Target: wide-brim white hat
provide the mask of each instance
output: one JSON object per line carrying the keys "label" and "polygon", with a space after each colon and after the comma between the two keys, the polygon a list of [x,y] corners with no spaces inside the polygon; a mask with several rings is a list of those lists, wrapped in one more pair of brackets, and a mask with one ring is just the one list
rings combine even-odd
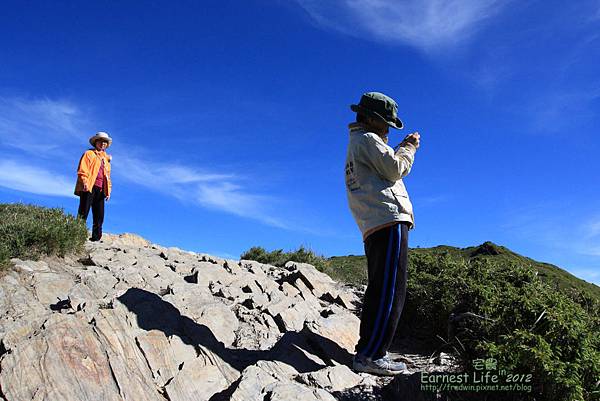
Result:
{"label": "wide-brim white hat", "polygon": [[98,132],[88,140],[92,146],[95,146],[95,142],[98,140],[103,140],[108,141],[108,145],[107,147],[111,145],[112,143],[112,138],[105,132]]}

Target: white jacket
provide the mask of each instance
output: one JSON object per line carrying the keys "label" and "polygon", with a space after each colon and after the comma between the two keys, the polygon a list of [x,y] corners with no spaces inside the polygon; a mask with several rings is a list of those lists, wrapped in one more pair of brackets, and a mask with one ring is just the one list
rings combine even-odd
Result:
{"label": "white jacket", "polygon": [[410,171],[413,163],[416,147],[411,144],[403,144],[396,152],[374,133],[366,131],[363,125],[355,123],[349,125],[350,131],[350,137],[348,146],[345,170],[345,178],[348,201],[351,211],[363,235],[363,239],[377,228],[397,222],[409,222],[409,229],[414,227],[413,208],[407,192],[402,180]]}

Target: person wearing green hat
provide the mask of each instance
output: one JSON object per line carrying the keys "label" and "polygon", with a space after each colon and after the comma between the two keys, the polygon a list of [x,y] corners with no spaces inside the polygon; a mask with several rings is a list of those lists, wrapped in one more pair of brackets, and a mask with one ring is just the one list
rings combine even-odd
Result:
{"label": "person wearing green hat", "polygon": [[416,152],[420,145],[420,136],[418,132],[410,133],[394,150],[388,144],[389,127],[402,130],[403,124],[397,115],[397,104],[393,99],[379,92],[369,92],[362,95],[359,103],[351,106],[351,110],[356,112],[356,122],[349,124],[350,135],[345,166],[345,180],[348,203],[353,216],[362,234],[368,266],[368,283],[364,296],[361,314],[360,337],[355,349],[356,353],[353,362],[354,371],[385,375],[394,375],[409,371],[404,363],[390,358],[388,350],[392,342],[405,301],[407,280],[408,231],[414,227],[413,207],[402,179],[410,172]]}

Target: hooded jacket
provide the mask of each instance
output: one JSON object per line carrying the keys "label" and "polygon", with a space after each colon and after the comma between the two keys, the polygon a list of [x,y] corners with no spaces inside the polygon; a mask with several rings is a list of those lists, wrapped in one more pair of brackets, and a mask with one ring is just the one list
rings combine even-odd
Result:
{"label": "hooded jacket", "polygon": [[382,140],[377,134],[370,132],[360,123],[354,123],[349,126],[350,134],[345,167],[345,178],[348,203],[353,216],[363,236],[363,240],[374,231],[397,222],[409,222],[409,228],[414,228],[414,221],[413,208],[406,189],[402,180],[410,171],[413,163],[416,147],[409,143],[403,143],[396,152]]}
{"label": "hooded jacket", "polygon": [[89,192],[91,192],[97,177],[101,165],[101,161],[104,160],[104,195],[109,198],[112,185],[110,175],[111,170],[110,161],[110,156],[103,151],[98,151],[94,149],[90,149],[83,154],[80,160],[77,173],[78,176],[74,193],[79,197],[84,191],[84,181],[87,185]]}

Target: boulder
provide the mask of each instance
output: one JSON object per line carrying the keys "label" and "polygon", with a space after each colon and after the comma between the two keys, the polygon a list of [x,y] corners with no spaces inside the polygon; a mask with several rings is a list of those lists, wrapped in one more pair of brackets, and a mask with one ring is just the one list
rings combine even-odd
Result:
{"label": "boulder", "polygon": [[75,284],[75,283],[72,277],[65,274],[54,273],[50,272],[34,273],[31,285],[33,286],[35,296],[41,304],[48,306],[55,303],[59,300],[63,300],[67,299],[71,289]]}
{"label": "boulder", "polygon": [[242,372],[241,377],[235,389],[231,395],[229,400],[236,401],[243,401],[264,399],[263,389],[270,384],[280,382],[284,382],[293,383],[292,378],[299,373],[294,368],[286,364],[275,361],[259,361],[255,364],[248,367]]}
{"label": "boulder", "polygon": [[287,401],[291,400],[314,401],[336,401],[336,398],[326,391],[325,390],[312,388],[299,383],[285,383],[276,382],[267,385],[263,391],[264,395],[264,399],[267,399],[271,401]]}
{"label": "boulder", "polygon": [[176,376],[184,363],[194,360],[197,356],[194,347],[183,342],[178,336],[174,335],[167,338],[163,331],[157,330],[151,330],[136,337],[136,341],[146,360],[151,370],[154,380],[159,387],[164,387],[172,378]]}
{"label": "boulder", "polygon": [[335,291],[336,283],[327,275],[317,270],[314,266],[305,263],[287,262],[284,266],[293,273],[291,275],[296,275],[301,279],[317,298],[319,298],[329,291]]}
{"label": "boulder", "polygon": [[239,326],[239,320],[229,307],[220,302],[213,302],[205,304],[197,310],[191,311],[189,316],[196,324],[204,325],[210,329],[217,340],[221,342],[226,346],[230,346],[234,341],[236,337],[236,332]]}
{"label": "boulder", "polygon": [[165,391],[170,401],[195,401],[208,400],[214,395],[230,387],[239,377],[241,374],[225,362],[216,354],[204,347],[200,347],[200,356],[194,360],[184,363],[179,372],[165,387]]}
{"label": "boulder", "polygon": [[233,310],[239,321],[239,325],[236,334],[236,338],[233,347],[251,350],[267,350],[271,349],[281,336],[279,328],[273,317],[268,314],[258,311],[249,309],[242,305],[236,305]]}
{"label": "boulder", "polygon": [[355,373],[348,367],[344,365],[337,365],[332,367],[327,367],[318,371],[305,373],[298,376],[297,380],[302,383],[312,387],[321,388],[329,392],[342,391],[360,384],[362,380],[361,376]]}
{"label": "boulder", "polygon": [[48,400],[122,401],[121,391],[115,380],[104,348],[89,325],[73,315],[52,314],[44,325],[42,331],[29,340],[21,343],[10,353],[3,355],[1,362],[0,382],[5,398],[13,401]]}
{"label": "boulder", "polygon": [[340,364],[349,365],[351,357],[354,353],[354,348],[359,339],[360,319],[351,313],[341,308],[337,307],[333,309],[337,312],[329,314],[325,313],[317,319],[306,324],[306,330],[315,336],[321,339],[322,349],[325,355],[323,358],[335,361]]}
{"label": "boulder", "polygon": [[116,310],[99,310],[94,320],[94,329],[100,342],[105,349],[114,378],[118,385],[124,400],[131,401],[144,400],[157,401],[165,399],[156,391],[156,386],[147,360],[135,340],[135,329],[128,325],[123,315]]}

